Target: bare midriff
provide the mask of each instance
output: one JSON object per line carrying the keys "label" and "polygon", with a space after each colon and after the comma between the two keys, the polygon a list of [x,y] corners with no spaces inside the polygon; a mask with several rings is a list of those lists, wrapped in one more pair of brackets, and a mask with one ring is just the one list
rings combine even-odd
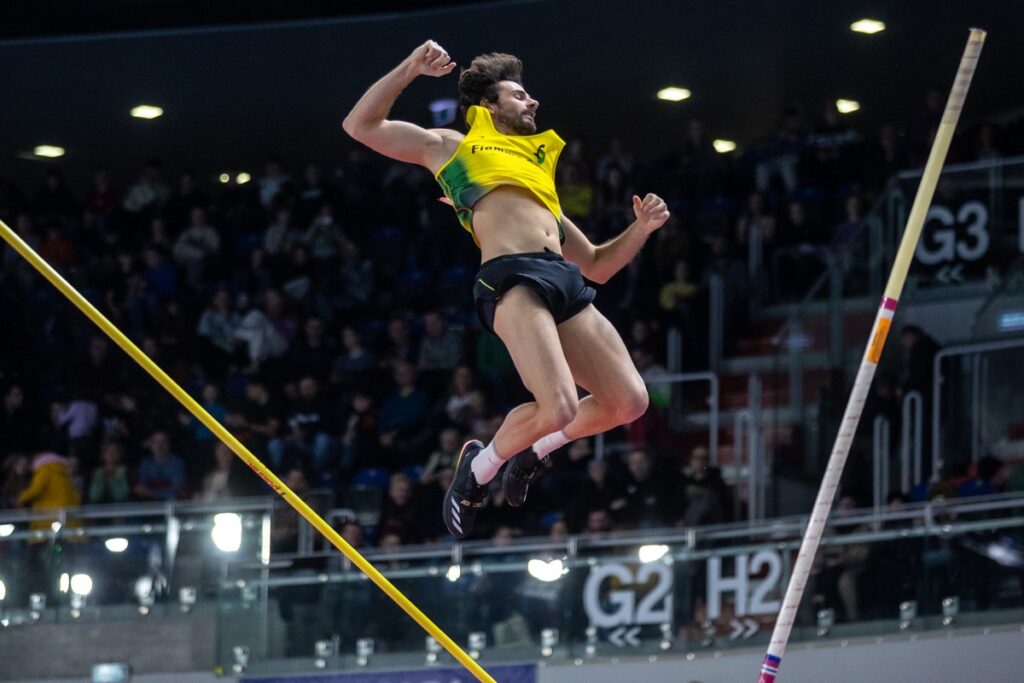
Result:
{"label": "bare midriff", "polygon": [[557,219],[530,191],[516,186],[510,185],[496,188],[477,201],[473,209],[473,228],[480,245],[482,262],[507,254],[542,252],[546,248],[560,255],[559,227]]}

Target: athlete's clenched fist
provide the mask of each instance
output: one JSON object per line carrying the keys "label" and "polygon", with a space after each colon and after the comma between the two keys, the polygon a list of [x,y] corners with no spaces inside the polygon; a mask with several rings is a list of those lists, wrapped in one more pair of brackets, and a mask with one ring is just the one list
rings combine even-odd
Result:
{"label": "athlete's clenched fist", "polygon": [[417,74],[436,77],[448,75],[454,70],[456,63],[450,59],[449,55],[439,44],[432,40],[428,40],[420,46],[419,45],[407,59],[408,63],[415,69]]}
{"label": "athlete's clenched fist", "polygon": [[633,195],[633,207],[637,221],[642,229],[651,232],[661,227],[668,219],[670,214],[667,206],[663,199],[653,194],[647,194],[642,201],[638,195]]}

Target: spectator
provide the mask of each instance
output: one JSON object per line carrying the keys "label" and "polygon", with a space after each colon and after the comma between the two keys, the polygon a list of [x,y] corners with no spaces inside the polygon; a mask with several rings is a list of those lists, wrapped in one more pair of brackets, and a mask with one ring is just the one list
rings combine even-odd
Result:
{"label": "spectator", "polygon": [[264,169],[264,173],[260,178],[258,182],[259,196],[260,203],[265,207],[271,207],[285,188],[286,184],[290,181],[288,177],[285,173],[279,160],[275,158],[271,158],[266,163]]}
{"label": "spectator", "polygon": [[121,445],[116,442],[107,442],[101,447],[100,465],[94,469],[90,481],[88,492],[87,502],[91,504],[102,504],[123,503],[129,500],[131,493],[131,487],[123,460],[123,451]]}
{"label": "spectator", "polygon": [[444,411],[448,421],[466,433],[479,433],[480,423],[485,415],[485,400],[483,394],[474,387],[474,382],[471,370],[466,366],[462,365],[457,367],[451,375],[451,379],[447,396],[444,402]]}
{"label": "spectator", "polygon": [[297,383],[297,395],[290,405],[285,420],[287,425],[311,456],[311,461],[302,463],[302,470],[309,472],[316,472],[320,479],[317,483],[326,483],[336,462],[337,441],[333,433],[332,425],[340,421],[336,411],[332,411],[321,392],[319,383],[313,376],[301,376]]}
{"label": "spectator", "polygon": [[293,229],[291,209],[281,208],[276,212],[274,221],[269,225],[264,234],[263,247],[267,255],[272,259],[276,259],[288,252],[293,244],[299,240],[299,233]]}
{"label": "spectator", "polygon": [[160,209],[170,196],[170,190],[162,179],[161,165],[158,161],[152,160],[146,164],[137,182],[129,188],[123,201],[123,208],[131,214],[140,214],[144,212],[154,212]]}
{"label": "spectator", "polygon": [[221,378],[235,357],[235,350],[238,343],[238,331],[240,327],[240,317],[232,306],[231,294],[225,289],[221,288],[214,293],[207,308],[201,314],[196,331],[199,338],[200,359],[208,375]]}
{"label": "spectator", "polygon": [[[32,476],[28,486],[18,495],[18,505],[31,508],[36,511],[48,511],[79,506],[81,498],[80,493],[73,487],[69,460],[53,452],[44,452],[35,456],[32,461]],[[30,522],[29,527],[35,530],[50,530],[52,519],[38,519]]]}
{"label": "spectator", "polygon": [[185,271],[186,281],[195,289],[200,289],[204,272],[219,255],[221,247],[220,235],[217,230],[208,224],[206,209],[196,206],[191,212],[189,227],[180,234],[173,247],[173,256],[176,263]]}
{"label": "spectator", "polygon": [[728,515],[728,488],[723,479],[718,467],[711,466],[709,452],[706,446],[700,445],[691,450],[689,462],[683,473],[682,517],[681,521],[684,528],[726,522]]}
{"label": "spectator", "polygon": [[417,458],[417,453],[430,435],[424,431],[428,414],[429,399],[427,393],[418,387],[418,379],[415,367],[408,362],[396,362],[394,366],[393,377],[396,388],[381,407],[379,426],[381,447],[390,454],[392,466],[400,466],[413,463]]}
{"label": "spectator", "polygon": [[289,325],[284,316],[284,299],[277,290],[272,289],[267,291],[264,297],[262,310],[254,307],[244,315],[235,334],[245,345],[249,362],[248,370],[255,372],[267,361],[283,356],[289,348]]}
{"label": "spectator", "polygon": [[214,467],[203,479],[201,487],[196,497],[204,502],[210,502],[232,498],[238,495],[234,474],[237,458],[227,445],[222,442],[218,441],[213,450]]}
{"label": "spectator", "polygon": [[290,347],[286,361],[291,371],[300,374],[310,375],[316,377],[327,377],[332,363],[333,350],[328,344],[325,334],[325,328],[323,320],[315,316],[311,316],[306,319],[300,336]]}
{"label": "spectator", "polygon": [[170,440],[164,431],[155,431],[147,438],[144,445],[149,451],[149,455],[142,460],[139,467],[137,482],[134,488],[135,495],[142,501],[172,501],[187,498],[185,462],[172,452]]}
{"label": "spectator", "polygon": [[418,355],[420,369],[424,371],[442,370],[449,371],[454,369],[459,362],[462,354],[462,344],[460,336],[457,332],[448,328],[443,316],[439,311],[430,311],[424,315],[424,335],[420,342]]}
{"label": "spectator", "polygon": [[377,364],[376,357],[372,351],[364,347],[361,334],[351,325],[344,325],[341,330],[342,351],[335,360],[331,373],[331,379],[332,383],[344,385],[350,383],[358,385],[365,381],[368,375],[376,369]]}
{"label": "spectator", "polygon": [[422,513],[413,497],[413,487],[412,482],[406,474],[398,472],[391,476],[379,523],[382,535],[390,533],[396,533],[407,543],[420,543],[423,539],[421,524]]}
{"label": "spectator", "polygon": [[449,427],[440,431],[438,448],[433,451],[429,457],[420,476],[419,483],[423,486],[428,486],[434,483],[439,479],[441,471],[447,469],[454,469],[460,447],[459,439],[460,435],[457,429]]}
{"label": "spectator", "polygon": [[32,477],[31,460],[28,455],[21,453],[14,453],[5,457],[0,468],[0,503],[0,509],[16,508],[18,504],[18,497],[23,489],[27,488]]}
{"label": "spectator", "polygon": [[641,449],[634,449],[627,456],[628,473],[622,502],[617,506],[621,519],[634,528],[648,528],[669,525],[672,517],[672,480],[665,473],[656,471],[654,463],[649,453]]}
{"label": "spectator", "polygon": [[64,438],[63,442],[70,457],[91,464],[95,457],[95,442],[100,415],[97,403],[90,397],[86,387],[76,385],[71,401],[66,404],[62,402],[55,402],[52,407],[52,416],[55,427]]}

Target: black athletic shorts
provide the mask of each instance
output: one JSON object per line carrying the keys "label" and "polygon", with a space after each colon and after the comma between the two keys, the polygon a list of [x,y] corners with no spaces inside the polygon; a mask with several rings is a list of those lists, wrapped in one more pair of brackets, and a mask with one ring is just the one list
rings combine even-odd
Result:
{"label": "black athletic shorts", "polygon": [[477,312],[482,325],[493,333],[493,324],[497,303],[508,290],[517,285],[526,285],[539,296],[553,316],[556,324],[562,323],[580,312],[596,298],[596,290],[586,283],[578,267],[555,252],[546,249],[542,252],[503,255],[489,260],[482,264],[477,276],[473,291]]}

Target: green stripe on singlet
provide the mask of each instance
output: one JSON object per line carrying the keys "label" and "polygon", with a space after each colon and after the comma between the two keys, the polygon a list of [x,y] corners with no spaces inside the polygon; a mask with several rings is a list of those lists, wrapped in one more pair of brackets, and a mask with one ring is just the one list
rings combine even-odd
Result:
{"label": "green stripe on singlet", "polygon": [[492,291],[496,291],[494,287],[490,285],[481,279],[478,278],[478,282],[480,283]]}

